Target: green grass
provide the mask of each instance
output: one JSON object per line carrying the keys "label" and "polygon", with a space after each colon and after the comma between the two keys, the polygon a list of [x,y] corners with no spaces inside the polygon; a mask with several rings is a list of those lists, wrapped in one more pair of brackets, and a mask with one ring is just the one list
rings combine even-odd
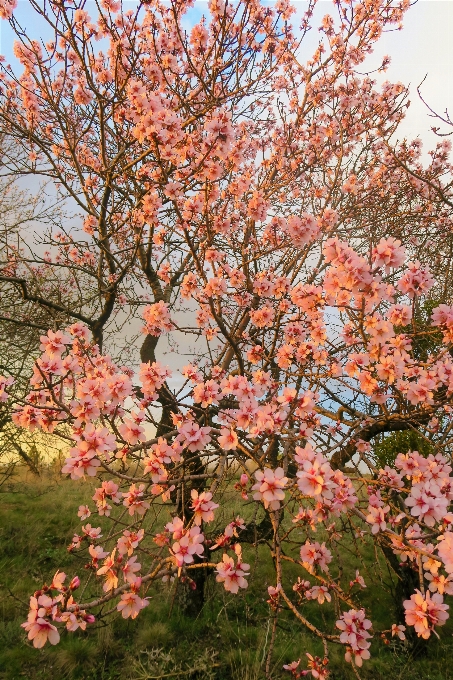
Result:
{"label": "green grass", "polygon": [[[153,592],[150,604],[135,622],[116,617],[110,626],[95,624],[87,632],[63,633],[59,646],[34,650],[20,625],[26,618],[29,596],[59,569],[71,574],[83,571],[83,565],[65,550],[74,532],[80,529],[76,508],[87,498],[87,486],[49,475],[38,482],[33,478],[12,482],[0,495],[0,679],[60,680],[151,680],[157,678],[200,680],[259,680],[263,678],[262,663],[267,651],[270,637],[268,623],[267,586],[275,583],[273,566],[265,546],[245,550],[245,556],[251,565],[250,588],[237,596],[227,594],[212,577],[208,580],[204,607],[196,619],[184,616],[172,589],[163,585]],[[371,661],[365,663],[359,674],[363,680],[453,680],[453,664],[449,661],[453,651],[453,627],[449,622],[440,632],[440,640],[433,637],[424,653],[414,658],[405,644],[397,642],[386,645],[379,640],[373,640]],[[363,594],[365,606],[372,606],[375,628],[384,629],[394,621],[391,589],[394,585],[384,563],[369,545],[364,547],[364,564],[359,568],[370,585]],[[305,651],[322,656],[322,645],[288,612],[281,612],[272,662],[272,677],[276,680],[290,677],[282,671],[282,664],[305,656]],[[332,645],[330,649],[331,680],[348,680],[355,677],[350,666],[344,662],[343,648]],[[304,613],[316,626],[330,628],[335,619],[332,607],[313,604],[304,605]],[[350,551],[343,554],[345,578],[353,577],[357,565]],[[301,574],[298,566],[288,564],[286,576],[288,587]]]}

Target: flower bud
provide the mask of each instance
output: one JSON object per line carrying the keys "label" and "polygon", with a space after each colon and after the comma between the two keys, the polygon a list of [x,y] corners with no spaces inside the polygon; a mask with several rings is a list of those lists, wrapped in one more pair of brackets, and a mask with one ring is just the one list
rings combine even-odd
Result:
{"label": "flower bud", "polygon": [[80,578],[77,576],[75,576],[71,581],[69,585],[70,590],[74,590],[78,588],[80,585]]}

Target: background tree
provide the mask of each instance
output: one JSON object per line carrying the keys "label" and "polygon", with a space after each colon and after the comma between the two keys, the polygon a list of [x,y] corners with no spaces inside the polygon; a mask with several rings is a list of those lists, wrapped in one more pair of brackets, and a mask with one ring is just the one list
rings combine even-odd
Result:
{"label": "background tree", "polygon": [[[39,474],[38,461],[29,453],[34,451],[35,437],[26,430],[20,430],[12,424],[13,398],[25,396],[29,389],[29,380],[33,365],[33,356],[39,352],[40,336],[51,327],[57,327],[68,322],[68,316],[53,313],[17,295],[19,290],[12,282],[17,274],[19,261],[29,280],[35,280],[48,301],[63,296],[69,301],[70,294],[64,287],[62,280],[46,281],[48,273],[43,267],[37,267],[29,255],[39,238],[39,230],[58,223],[65,218],[64,213],[47,194],[44,185],[35,196],[21,188],[18,178],[4,173],[0,182],[0,270],[2,278],[0,284],[0,373],[15,387],[10,387],[10,398],[0,404],[0,459],[6,480],[17,462],[21,461],[35,474]],[[12,141],[3,136],[0,141],[0,166],[4,172],[4,157],[13,154]],[[57,272],[52,272],[54,278]]]}

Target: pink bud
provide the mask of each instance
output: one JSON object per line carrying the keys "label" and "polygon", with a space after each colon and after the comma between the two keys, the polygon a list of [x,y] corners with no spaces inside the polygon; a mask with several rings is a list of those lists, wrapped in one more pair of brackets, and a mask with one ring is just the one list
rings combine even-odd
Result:
{"label": "pink bud", "polygon": [[241,473],[240,482],[243,487],[244,486],[248,483],[248,475],[244,473],[242,475]]}
{"label": "pink bud", "polygon": [[69,585],[69,588],[72,590],[76,590],[80,585],[80,578],[77,576],[75,576],[71,581]]}

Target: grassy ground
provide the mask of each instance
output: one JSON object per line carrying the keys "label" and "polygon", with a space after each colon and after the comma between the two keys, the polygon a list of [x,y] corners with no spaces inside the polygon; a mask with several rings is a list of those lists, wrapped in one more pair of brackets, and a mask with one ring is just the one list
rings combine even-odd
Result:
{"label": "grassy ground", "polygon": [[[231,596],[212,581],[208,582],[206,603],[196,620],[183,616],[170,588],[163,587],[135,622],[116,618],[112,626],[93,625],[86,633],[63,633],[61,643],[55,648],[33,649],[19,625],[26,619],[29,595],[60,568],[70,574],[82,570],[65,550],[75,530],[79,528],[76,512],[79,505],[86,500],[86,487],[48,474],[40,481],[30,477],[2,488],[0,495],[0,679],[5,680],[24,678],[32,680],[62,679],[105,680],[155,680],[159,678],[201,680],[258,680],[263,677],[261,667],[270,637],[266,589],[275,579],[271,562],[262,548],[245,553],[253,574],[249,589],[239,596]],[[449,624],[440,630],[440,639],[432,639],[426,652],[415,659],[403,643],[393,643],[387,646],[379,641],[372,642],[372,658],[360,672],[362,680],[453,680],[453,665],[450,660],[453,650],[453,625]],[[283,612],[280,619],[272,667],[275,680],[290,676],[282,671],[282,664],[305,656],[306,651],[322,655],[320,643],[295,621],[293,617]],[[375,583],[365,591],[365,605],[373,603],[374,621],[379,629],[387,628],[394,621],[391,593],[391,581],[371,548],[360,571]],[[346,680],[354,677],[351,667],[344,662],[342,648],[333,648],[331,655],[332,680]],[[312,604],[308,617],[322,628],[333,621],[330,610]],[[345,555],[346,569],[356,567]]]}

